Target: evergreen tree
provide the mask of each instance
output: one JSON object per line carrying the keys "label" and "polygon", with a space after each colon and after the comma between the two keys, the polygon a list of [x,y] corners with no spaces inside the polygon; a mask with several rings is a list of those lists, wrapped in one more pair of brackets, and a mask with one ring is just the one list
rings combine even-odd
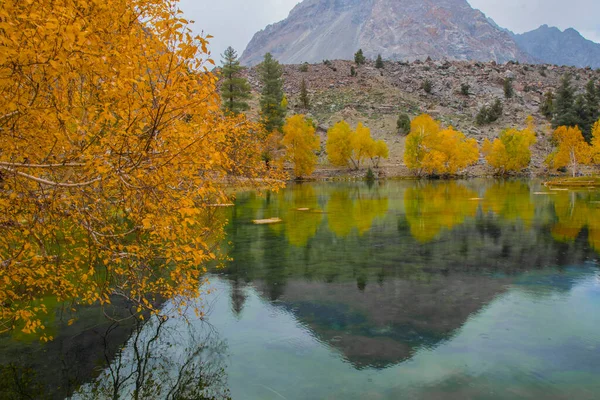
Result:
{"label": "evergreen tree", "polygon": [[468,83],[464,83],[462,84],[461,85],[461,94],[465,96],[469,96],[470,86]]}
{"label": "evergreen tree", "polygon": [[399,133],[403,135],[407,135],[410,131],[411,127],[411,120],[409,116],[406,113],[399,115],[397,122],[397,129]]}
{"label": "evergreen tree", "polygon": [[433,86],[432,82],[428,79],[426,79],[422,84],[422,88],[426,93],[430,94],[432,91]]}
{"label": "evergreen tree", "polygon": [[584,94],[580,94],[575,97],[575,101],[573,107],[573,112],[575,116],[575,122],[572,126],[578,126],[583,133],[584,138],[589,142],[591,139],[591,126],[590,131],[586,137],[585,126],[587,119],[586,99]]}
{"label": "evergreen tree", "polygon": [[379,69],[383,69],[384,67],[384,65],[383,60],[381,55],[379,54],[376,60],[375,67]]}
{"label": "evergreen tree", "polygon": [[600,117],[600,93],[599,88],[596,87],[596,81],[593,77],[586,86],[586,91],[584,95],[585,101],[585,121],[583,126],[581,127],[585,138],[589,143],[591,140],[592,129],[594,125]]}
{"label": "evergreen tree", "polygon": [[561,80],[561,84],[556,94],[556,98],[554,106],[554,114],[552,122],[553,129],[561,126],[576,126],[578,123],[577,116],[574,109],[575,95],[575,90],[572,86],[571,81],[571,74],[565,74]]}
{"label": "evergreen tree", "polygon": [[361,48],[355,54],[354,59],[355,57],[355,62],[357,65],[361,65],[365,63],[366,61],[366,59]]}
{"label": "evergreen tree", "polygon": [[506,98],[508,99],[513,97],[514,93],[514,91],[511,78],[506,78],[504,81],[504,93]]}
{"label": "evergreen tree", "polygon": [[259,66],[259,70],[261,81],[263,86],[261,94],[260,104],[263,124],[268,133],[276,130],[281,131],[284,121],[286,110],[283,103],[284,97],[283,89],[282,68],[278,61],[274,59],[270,53],[266,53],[264,60]]}
{"label": "evergreen tree", "polygon": [[304,109],[309,109],[310,107],[310,103],[308,95],[307,87],[305,79],[303,79],[301,83],[300,92],[300,100],[302,105]]}
{"label": "evergreen tree", "polygon": [[221,88],[222,106],[225,111],[237,114],[250,108],[245,101],[251,97],[251,87],[245,78],[241,76],[243,68],[237,58],[237,53],[232,47],[228,47],[222,56],[222,63],[223,67],[221,72],[222,78]]}
{"label": "evergreen tree", "polygon": [[543,101],[540,105],[540,113],[546,117],[547,119],[551,119],[553,114],[554,108],[554,95],[552,91],[548,91],[544,96],[544,100]]}

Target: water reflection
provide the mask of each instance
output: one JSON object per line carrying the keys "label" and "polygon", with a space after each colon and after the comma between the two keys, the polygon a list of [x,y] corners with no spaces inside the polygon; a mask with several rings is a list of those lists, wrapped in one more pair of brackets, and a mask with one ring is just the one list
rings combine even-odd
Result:
{"label": "water reflection", "polygon": [[462,184],[453,181],[440,183],[419,183],[407,189],[404,197],[406,216],[412,236],[420,242],[428,242],[436,238],[443,229],[450,230],[454,227],[463,223],[469,217],[473,217],[477,214],[478,200],[477,193]]}
{"label": "water reflection", "polygon": [[[212,400],[229,398],[225,365],[226,346],[212,327],[206,323],[196,321],[191,325],[178,316],[176,318],[162,317],[154,317],[146,323],[139,324],[128,341],[100,375],[91,382],[79,388],[71,399],[163,399],[167,400],[186,399]],[[111,332],[110,328],[102,338],[108,343]]]}
{"label": "water reflection", "polygon": [[[176,316],[139,325],[122,313],[125,323],[114,325],[101,318],[101,312],[92,308],[71,327],[56,318],[56,340],[47,346],[13,337],[0,339],[0,398],[61,398],[74,393],[74,398],[205,398],[277,399],[332,398],[357,399],[572,398],[593,399],[600,389],[600,332],[600,276],[596,263],[600,229],[597,192],[550,191],[536,182],[475,180],[460,182],[393,182],[381,184],[302,184],[271,195],[239,194],[235,207],[221,210],[229,220],[225,250],[232,259],[224,270],[214,271],[211,280],[215,292],[202,298],[210,310],[208,323]],[[281,217],[281,225],[255,226],[252,219]]]}
{"label": "water reflection", "polygon": [[594,192],[579,192],[559,191],[554,197],[555,223],[552,228],[552,235],[556,240],[568,242],[574,241],[581,236],[586,237],[590,245],[595,249],[600,251],[600,197],[598,193]]}

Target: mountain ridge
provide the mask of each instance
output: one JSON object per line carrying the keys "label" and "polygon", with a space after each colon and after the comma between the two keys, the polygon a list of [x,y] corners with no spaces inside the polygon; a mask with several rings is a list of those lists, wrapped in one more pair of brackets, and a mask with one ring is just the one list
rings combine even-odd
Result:
{"label": "mountain ridge", "polygon": [[385,58],[412,61],[429,57],[436,59],[494,61],[502,63],[510,60],[533,61],[529,55],[521,51],[508,33],[493,26],[482,12],[471,7],[466,0],[366,0],[305,0],[297,5],[284,20],[269,26],[255,34],[241,57],[242,64],[253,65],[259,63],[266,52],[270,52],[282,63],[320,62],[324,59],[352,59],[354,52],[361,48],[369,58],[380,54]]}
{"label": "mountain ridge", "polygon": [[[402,61],[414,61],[418,59],[493,61],[500,63],[515,61],[529,63],[600,67],[600,45],[584,38],[573,27],[563,31],[543,25],[535,30],[521,34],[516,34],[501,26],[464,0],[304,0],[296,5],[286,18],[256,33],[247,46],[240,59],[243,64],[250,66],[260,63],[265,53],[269,52],[283,64],[313,63],[328,59],[350,60],[360,47],[369,58],[374,58],[380,53],[384,59]],[[544,49],[544,43],[549,43],[549,50]],[[562,51],[566,47],[572,51]]]}
{"label": "mountain ridge", "polygon": [[512,34],[515,41],[521,48],[543,63],[561,65],[569,65],[582,68],[587,67],[596,68],[600,68],[600,44],[585,38],[574,28],[568,28],[562,31],[558,28],[545,24],[534,30],[520,34]]}

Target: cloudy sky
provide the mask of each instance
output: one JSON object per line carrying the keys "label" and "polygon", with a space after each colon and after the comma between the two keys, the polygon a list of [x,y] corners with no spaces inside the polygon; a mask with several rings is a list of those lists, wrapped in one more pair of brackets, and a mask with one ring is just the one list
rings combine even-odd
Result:
{"label": "cloudy sky", "polygon": [[[197,33],[205,32],[212,35],[211,46],[212,57],[217,61],[225,48],[231,45],[241,54],[254,33],[268,25],[286,18],[289,12],[300,0],[180,0],[180,6],[187,18],[195,21],[195,29]],[[481,10],[488,16],[494,19],[499,25],[520,33],[534,29],[543,24],[558,27],[563,30],[570,27],[575,28],[586,38],[600,43],[600,0],[468,0],[472,6]]]}

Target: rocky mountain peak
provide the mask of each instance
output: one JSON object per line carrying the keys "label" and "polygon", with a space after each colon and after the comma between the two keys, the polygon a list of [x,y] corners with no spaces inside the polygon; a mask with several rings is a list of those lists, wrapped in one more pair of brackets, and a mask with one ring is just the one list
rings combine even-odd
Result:
{"label": "rocky mountain peak", "polygon": [[600,68],[600,44],[594,42],[586,39],[575,29],[569,28],[563,31],[555,27],[551,27],[547,25],[542,25],[538,29],[521,34],[517,34],[513,36],[516,43],[525,51],[541,62],[549,64],[564,65],[570,65],[578,67],[585,67]]}
{"label": "rocky mountain peak", "polygon": [[495,61],[502,63],[510,60],[531,61],[532,57],[519,49],[510,34],[489,21],[483,13],[472,8],[466,0],[304,0],[291,11],[288,18],[257,33],[246,48],[241,59],[246,65],[254,65],[260,62],[265,52],[270,52],[282,63],[320,62],[325,59],[352,59],[354,53],[361,47],[367,56],[374,57],[379,54],[388,59],[408,61],[430,57],[435,59]]}

